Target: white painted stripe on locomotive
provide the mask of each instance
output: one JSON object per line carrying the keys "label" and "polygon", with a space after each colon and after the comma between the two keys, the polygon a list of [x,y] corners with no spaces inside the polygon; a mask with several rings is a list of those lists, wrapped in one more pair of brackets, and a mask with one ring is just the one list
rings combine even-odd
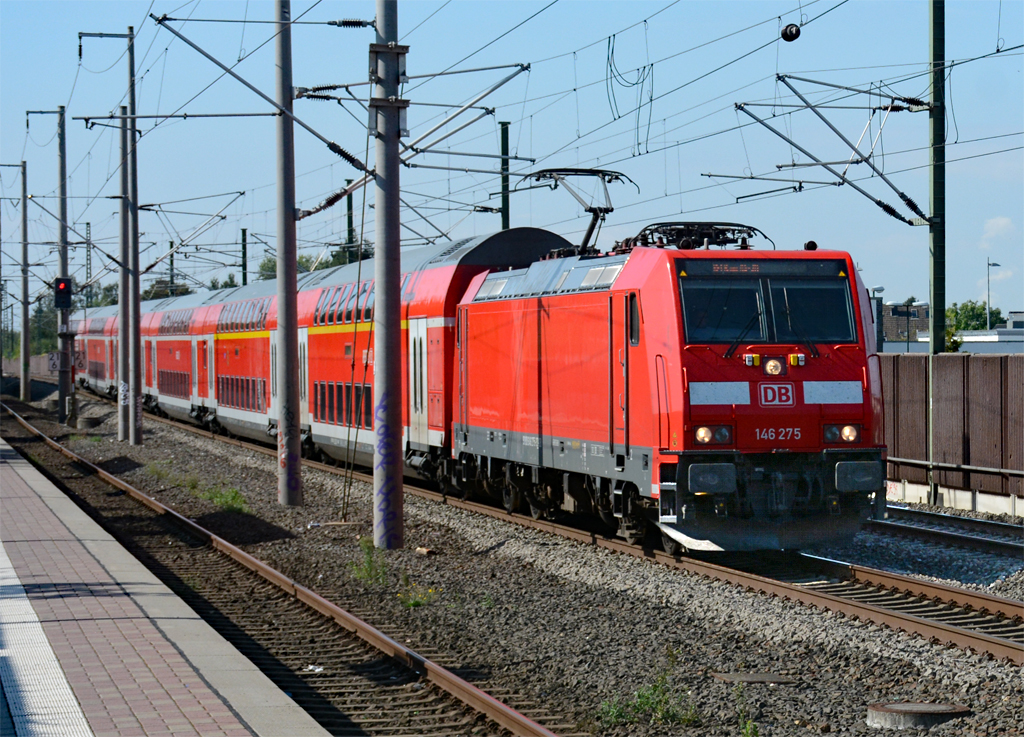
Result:
{"label": "white painted stripe on locomotive", "polygon": [[435,317],[433,318],[427,318],[427,328],[452,327],[456,326],[456,319],[453,317]]}
{"label": "white painted stripe on locomotive", "polygon": [[690,405],[750,405],[750,393],[749,382],[689,382]]}
{"label": "white painted stripe on locomotive", "polygon": [[863,390],[861,382],[857,381],[805,381],[803,384],[804,404],[861,404],[863,400]]}

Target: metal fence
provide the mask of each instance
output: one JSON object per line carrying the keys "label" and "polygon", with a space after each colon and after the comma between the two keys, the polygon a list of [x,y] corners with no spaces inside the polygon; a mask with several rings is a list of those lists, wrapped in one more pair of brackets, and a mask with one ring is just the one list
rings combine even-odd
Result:
{"label": "metal fence", "polygon": [[[1024,438],[1024,355],[943,354],[934,357],[932,407],[935,414],[935,463],[986,468],[994,471],[941,470],[936,472],[937,482],[943,486],[1006,495],[1024,496]],[[885,414],[885,438],[890,457],[926,461],[928,453],[928,413],[929,409],[928,356],[912,354],[880,354]],[[926,468],[902,463],[888,463],[888,478],[927,484]],[[1017,471],[1017,475],[998,472],[994,469]]]}

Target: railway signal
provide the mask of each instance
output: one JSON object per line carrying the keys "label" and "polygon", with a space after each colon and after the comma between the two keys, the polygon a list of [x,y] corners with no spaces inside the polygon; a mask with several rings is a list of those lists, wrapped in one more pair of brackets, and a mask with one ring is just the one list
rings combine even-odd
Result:
{"label": "railway signal", "polygon": [[54,300],[55,308],[59,310],[72,309],[72,297],[73,293],[72,280],[66,277],[57,277],[54,282]]}

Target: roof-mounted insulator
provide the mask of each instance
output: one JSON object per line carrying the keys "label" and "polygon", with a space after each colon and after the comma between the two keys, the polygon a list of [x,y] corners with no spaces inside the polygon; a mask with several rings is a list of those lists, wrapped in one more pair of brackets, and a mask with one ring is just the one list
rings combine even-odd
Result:
{"label": "roof-mounted insulator", "polygon": [[352,28],[375,27],[375,21],[370,21],[355,19],[344,19],[340,20],[332,20],[327,22],[327,25],[345,28]]}

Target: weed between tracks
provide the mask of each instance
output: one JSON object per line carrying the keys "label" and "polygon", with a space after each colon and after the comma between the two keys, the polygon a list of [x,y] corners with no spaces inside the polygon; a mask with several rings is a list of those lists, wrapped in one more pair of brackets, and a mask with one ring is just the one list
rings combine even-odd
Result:
{"label": "weed between tracks", "polygon": [[[608,727],[632,724],[696,726],[701,723],[700,715],[688,695],[680,694],[673,689],[670,683],[670,672],[676,664],[676,653],[670,647],[667,651],[669,667],[657,677],[655,683],[638,689],[628,701],[616,699],[602,703],[599,708],[597,718],[602,726]],[[745,737],[756,737],[756,731],[751,736],[744,733]]]}
{"label": "weed between tracks", "polygon": [[734,689],[734,696],[736,700],[736,704],[738,721],[741,737],[759,737],[759,730],[758,726],[752,719],[748,718],[748,711],[742,683],[737,683]]}
{"label": "weed between tracks", "polygon": [[[359,537],[359,546],[362,559],[348,563],[348,567],[353,577],[372,585],[385,586],[388,582],[388,566],[383,554],[375,548],[371,536]],[[402,572],[400,578],[400,590],[396,595],[402,605],[407,608],[415,608],[427,605],[438,599],[442,589],[422,586],[411,582],[408,573]]]}
{"label": "weed between tracks", "polygon": [[359,546],[362,553],[362,560],[350,562],[348,566],[353,576],[359,580],[378,585],[386,584],[387,564],[383,557],[374,546],[372,538],[362,536],[359,540]]}
{"label": "weed between tracks", "polygon": [[203,488],[198,477],[194,473],[183,477],[173,475],[168,467],[171,461],[158,461],[147,464],[144,471],[154,479],[174,486],[182,486],[195,496],[211,502],[223,511],[242,514],[248,513],[249,509],[245,498],[236,487],[226,486],[222,483]]}
{"label": "weed between tracks", "polygon": [[247,503],[236,487],[224,487],[219,485],[216,487],[212,487],[198,493],[199,497],[212,502],[224,511],[239,513],[248,513],[248,508]]}

